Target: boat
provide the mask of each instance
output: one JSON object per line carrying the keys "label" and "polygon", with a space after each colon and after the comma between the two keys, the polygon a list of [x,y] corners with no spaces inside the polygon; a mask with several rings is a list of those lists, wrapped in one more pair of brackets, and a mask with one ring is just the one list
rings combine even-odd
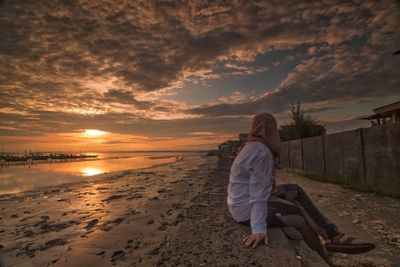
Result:
{"label": "boat", "polygon": [[26,161],[30,158],[26,156],[16,156],[12,155],[14,156],[5,156],[4,159],[6,162],[11,162]]}
{"label": "boat", "polygon": [[50,156],[46,155],[32,155],[31,158],[33,160],[46,160],[50,158]]}
{"label": "boat", "polygon": [[99,156],[97,155],[80,155],[84,158],[96,158]]}

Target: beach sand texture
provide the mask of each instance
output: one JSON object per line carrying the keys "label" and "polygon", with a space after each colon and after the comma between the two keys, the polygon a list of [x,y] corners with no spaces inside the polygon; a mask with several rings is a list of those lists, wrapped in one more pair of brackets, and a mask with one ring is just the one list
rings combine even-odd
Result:
{"label": "beach sand texture", "polygon": [[200,155],[185,156],[173,163],[161,165],[141,170],[126,171],[112,177],[73,184],[50,187],[35,191],[0,197],[0,222],[1,228],[0,256],[5,266],[149,266],[244,266],[251,265],[264,266],[267,262],[269,266],[305,266],[301,263],[314,262],[324,265],[321,259],[300,240],[289,240],[279,228],[270,230],[272,242],[266,254],[264,245],[254,249],[245,248],[241,242],[242,235],[250,232],[249,228],[235,223],[230,217],[225,204],[226,188],[230,162]]}
{"label": "beach sand texture", "polygon": [[[246,248],[241,241],[243,236],[250,233],[250,228],[234,222],[230,216],[226,206],[226,187],[229,175],[230,160],[204,156],[199,154],[182,156],[178,161],[141,170],[126,171],[113,176],[81,183],[50,187],[35,191],[0,197],[0,258],[6,266],[196,266],[328,266],[319,256],[306,245],[297,231],[292,228],[274,228],[268,230],[271,240],[270,246],[262,245],[255,249]],[[336,203],[344,192],[350,196],[357,196],[361,194],[335,185],[325,185],[285,171],[277,171],[279,183],[300,183],[324,212],[344,229],[350,230],[350,234],[361,234],[366,229],[351,228],[352,220],[341,217],[337,209],[343,210],[343,206],[323,204],[330,201]],[[389,254],[398,250],[378,242],[378,248],[369,253],[352,256],[340,254],[332,256],[333,266],[395,266],[396,258],[385,260]],[[364,198],[374,199],[379,197],[362,194]],[[357,208],[365,207],[362,202]],[[380,201],[390,201],[383,197]],[[388,211],[389,217],[395,217]]]}
{"label": "beach sand texture", "polygon": [[36,191],[0,197],[0,257],[5,266],[109,266],[113,265],[124,266],[152,266],[158,263],[158,250],[161,244],[173,236],[193,198],[199,193],[211,172],[215,168],[217,160],[215,157],[205,157],[198,154],[184,157],[173,163],[156,166],[141,170],[126,171],[110,178],[59,186],[51,187]]}

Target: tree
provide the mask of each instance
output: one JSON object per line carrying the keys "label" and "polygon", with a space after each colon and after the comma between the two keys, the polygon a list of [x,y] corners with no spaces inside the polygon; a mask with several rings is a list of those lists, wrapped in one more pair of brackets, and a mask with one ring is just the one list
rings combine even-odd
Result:
{"label": "tree", "polygon": [[309,114],[307,114],[301,109],[300,100],[296,106],[292,104],[290,108],[290,116],[292,120],[291,124],[281,126],[280,131],[281,139],[284,141],[290,140],[299,139],[325,134],[326,130],[324,126],[318,124],[318,120],[314,118]]}

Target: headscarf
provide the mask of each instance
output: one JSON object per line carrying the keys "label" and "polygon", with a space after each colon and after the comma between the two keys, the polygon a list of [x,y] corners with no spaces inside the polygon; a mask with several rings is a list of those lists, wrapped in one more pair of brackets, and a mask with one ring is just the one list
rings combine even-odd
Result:
{"label": "headscarf", "polygon": [[253,119],[251,129],[246,141],[247,142],[260,142],[267,146],[275,157],[279,157],[281,150],[281,141],[276,121],[274,117],[270,114],[265,112],[265,113],[257,113]]}

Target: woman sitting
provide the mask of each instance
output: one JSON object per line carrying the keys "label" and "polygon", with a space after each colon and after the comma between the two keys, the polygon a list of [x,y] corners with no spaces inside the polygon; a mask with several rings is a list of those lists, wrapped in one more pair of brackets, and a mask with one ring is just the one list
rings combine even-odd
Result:
{"label": "woman sitting", "polygon": [[[324,217],[312,202],[302,188],[294,184],[275,185],[274,164],[274,157],[279,157],[281,143],[275,118],[267,113],[260,113],[255,116],[252,123],[252,127],[246,142],[239,152],[232,164],[229,181],[227,203],[234,221],[251,225],[252,234],[243,239],[246,246],[256,247],[263,241],[267,244],[267,227],[273,227],[292,226],[297,228],[303,235],[305,242],[322,256],[325,256],[325,251],[347,253],[361,253],[369,251],[375,248],[374,244],[359,241],[340,232],[337,227]],[[324,239],[325,246],[321,244],[320,236]]]}

